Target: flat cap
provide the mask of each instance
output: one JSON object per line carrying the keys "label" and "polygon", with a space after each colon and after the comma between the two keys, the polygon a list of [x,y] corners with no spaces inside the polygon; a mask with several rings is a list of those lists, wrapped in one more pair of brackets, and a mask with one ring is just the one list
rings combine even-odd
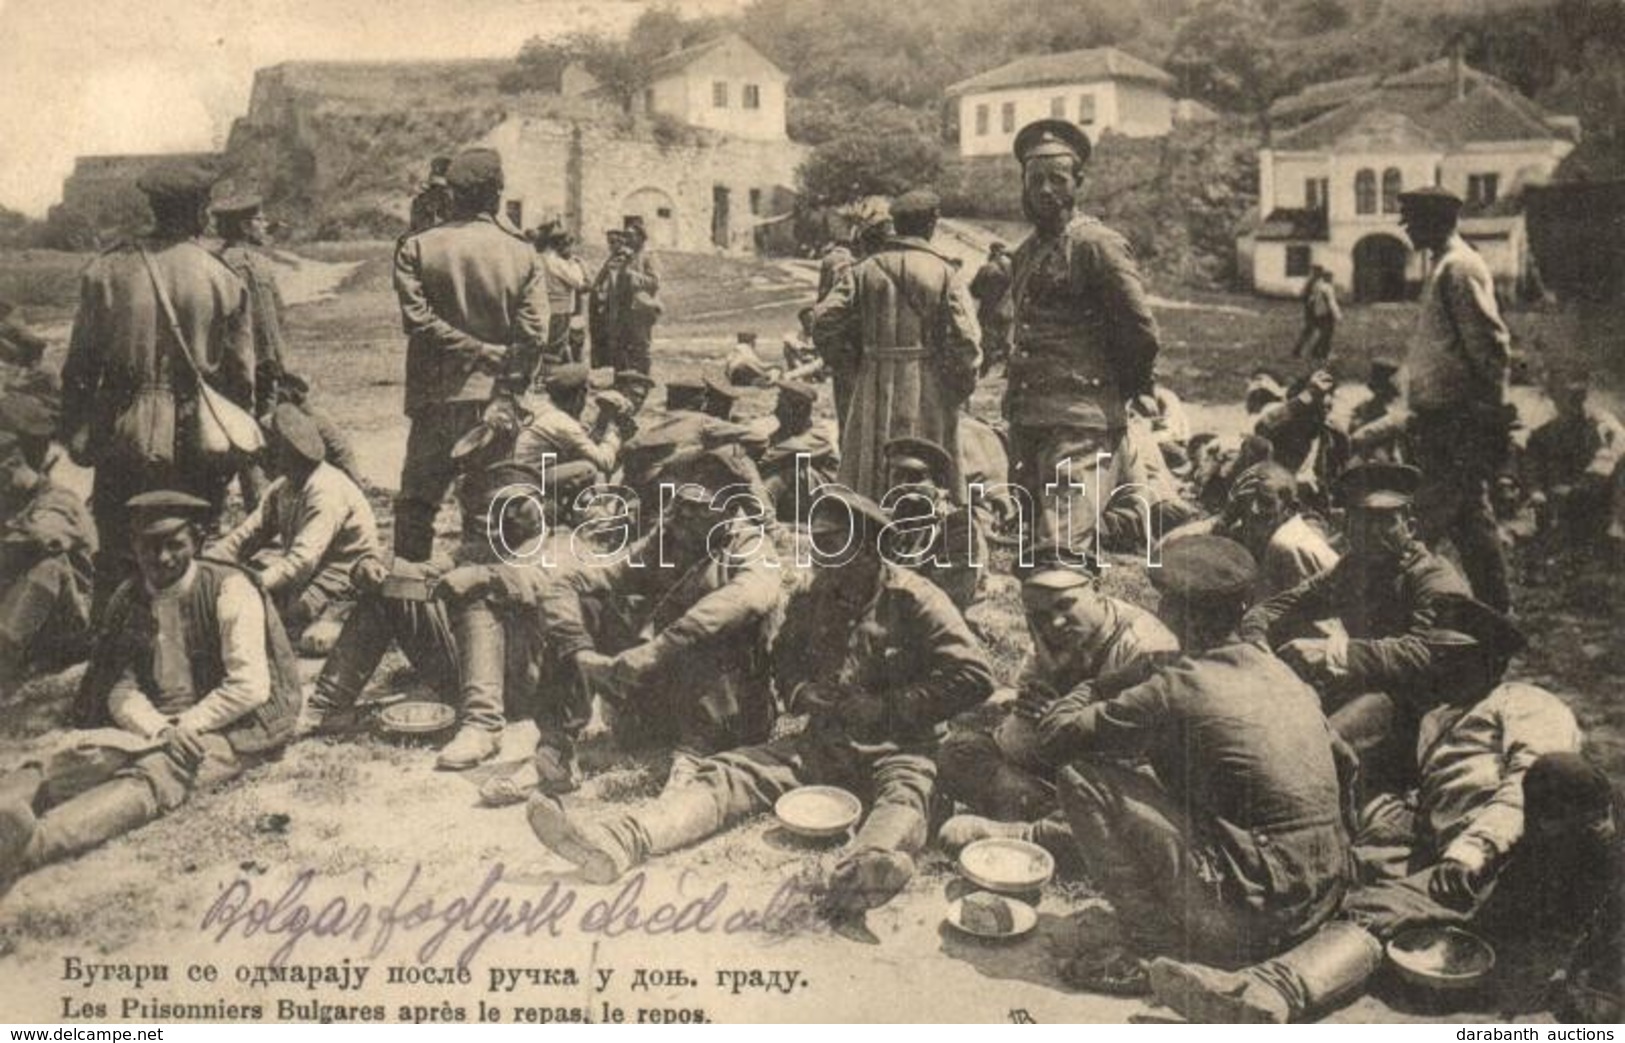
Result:
{"label": "flat cap", "polygon": [[256,194],[230,196],[212,204],[210,210],[216,217],[235,218],[248,217],[260,211],[263,206],[263,198]]}
{"label": "flat cap", "polygon": [[186,493],[169,490],[157,490],[139,494],[126,501],[125,507],[131,512],[132,530],[144,535],[159,535],[201,520],[213,509],[208,501]]}
{"label": "flat cap", "polygon": [[1041,119],[1027,124],[1016,135],[1013,145],[1013,152],[1019,162],[1024,163],[1029,159],[1060,155],[1073,155],[1081,162],[1087,162],[1092,152],[1092,146],[1087,134],[1075,124],[1061,119]]}
{"label": "flat cap", "polygon": [[136,183],[137,187],[150,198],[172,198],[207,197],[219,179],[219,173],[209,166],[193,161],[174,161],[160,164],[140,175]]}
{"label": "flat cap", "polygon": [[818,393],[817,387],[800,381],[780,380],[777,385],[780,397],[794,401],[809,406],[816,402]]}
{"label": "flat cap", "polygon": [[915,189],[904,193],[890,203],[890,213],[893,218],[905,216],[936,214],[940,212],[941,200],[937,193],[928,189]]}
{"label": "flat cap", "polygon": [[670,380],[666,386],[665,406],[670,410],[700,410],[703,406],[707,390],[704,382],[686,378]]}
{"label": "flat cap", "polygon": [[1461,208],[1463,201],[1459,195],[1441,186],[1434,185],[1401,192],[1397,197],[1401,210],[1412,208],[1431,208],[1442,209],[1454,212]]}
{"label": "flat cap", "polygon": [[1405,507],[1413,502],[1422,473],[1413,466],[1381,462],[1366,462],[1351,467],[1334,482],[1333,492],[1337,501],[1345,508],[1394,509]]}
{"label": "flat cap", "polygon": [[584,363],[571,362],[551,368],[545,376],[545,386],[549,392],[556,391],[567,392],[585,389],[589,386],[591,379],[591,368]]}
{"label": "flat cap", "polygon": [[495,187],[500,188],[504,182],[501,154],[491,148],[474,148],[460,153],[451,161],[446,174],[447,184],[455,190],[465,190]]}
{"label": "flat cap", "polygon": [[888,441],[883,448],[884,456],[888,464],[901,460],[916,460],[923,464],[938,481],[946,481],[952,472],[953,464],[952,456],[941,446],[932,440],[915,437],[899,437]]}
{"label": "flat cap", "polygon": [[0,397],[0,431],[27,438],[49,438],[56,432],[60,410],[37,395],[12,391]]}
{"label": "flat cap", "polygon": [[1070,589],[1082,586],[1091,586],[1096,582],[1095,577],[1086,571],[1065,568],[1054,565],[1048,565],[1035,569],[1023,580],[1023,589],[1058,591]]}
{"label": "flat cap", "polygon": [[1438,599],[1435,604],[1433,625],[1429,629],[1427,641],[1430,645],[1460,646],[1473,645],[1510,657],[1523,649],[1527,642],[1525,636],[1509,617],[1490,606],[1470,597],[1453,595]]}
{"label": "flat cap", "polygon": [[1199,603],[1216,603],[1233,602],[1246,598],[1252,591],[1257,577],[1257,566],[1251,554],[1240,544],[1222,536],[1203,534],[1172,541],[1163,551],[1161,566],[1149,570],[1150,583],[1164,596]]}
{"label": "flat cap", "polygon": [[326,447],[315,421],[302,409],[292,403],[283,403],[275,406],[269,426],[272,434],[281,443],[286,445],[306,461],[313,464],[322,462],[326,455]]}

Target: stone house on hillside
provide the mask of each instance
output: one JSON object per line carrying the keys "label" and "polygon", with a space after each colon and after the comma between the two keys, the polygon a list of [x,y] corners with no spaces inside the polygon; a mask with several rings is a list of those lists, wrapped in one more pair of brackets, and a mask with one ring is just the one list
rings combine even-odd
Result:
{"label": "stone house on hillside", "polygon": [[1504,294],[1511,295],[1533,283],[1534,272],[1518,196],[1523,186],[1546,182],[1580,137],[1577,121],[1548,112],[1500,80],[1466,66],[1459,58],[1447,58],[1389,77],[1360,76],[1318,85],[1276,103],[1270,111],[1277,133],[1259,153],[1259,220],[1238,237],[1240,264],[1258,293],[1274,296],[1300,295],[1313,265],[1328,268],[1339,291],[1359,301],[1398,300],[1411,295],[1426,277],[1426,258],[1412,251],[1398,224],[1398,193],[1424,185],[1443,185],[1466,200],[1461,226],[1462,236],[1484,256]]}
{"label": "stone house on hillside", "polygon": [[[1135,137],[1153,137],[1167,134],[1175,122],[1177,104],[1172,96],[1173,78],[1164,70],[1115,48],[1107,47],[1059,53],[1027,56],[948,86],[947,97],[958,106],[959,155],[969,157],[1008,154],[1018,128],[1041,117],[1068,119],[1079,125],[1095,141],[1107,130]],[[1189,107],[1184,111],[1201,119],[1211,115],[1211,109]]]}

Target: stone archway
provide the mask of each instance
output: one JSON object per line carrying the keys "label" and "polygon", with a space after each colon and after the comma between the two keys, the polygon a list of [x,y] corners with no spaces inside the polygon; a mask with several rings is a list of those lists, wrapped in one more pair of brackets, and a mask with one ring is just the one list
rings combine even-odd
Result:
{"label": "stone archway", "polygon": [[1403,241],[1391,234],[1375,233],[1358,240],[1353,251],[1353,287],[1355,300],[1367,302],[1400,301],[1407,297],[1406,272],[1410,252]]}
{"label": "stone archway", "polygon": [[647,185],[628,194],[622,204],[624,215],[638,215],[642,217],[649,237],[649,245],[658,249],[675,249],[678,245],[677,223],[675,204],[670,194],[661,189]]}

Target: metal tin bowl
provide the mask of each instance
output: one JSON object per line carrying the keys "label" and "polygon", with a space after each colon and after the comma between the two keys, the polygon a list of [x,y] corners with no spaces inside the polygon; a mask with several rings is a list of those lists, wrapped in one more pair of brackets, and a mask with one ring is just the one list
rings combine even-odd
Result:
{"label": "metal tin bowl", "polygon": [[452,707],[442,703],[426,701],[409,701],[387,706],[378,712],[377,718],[380,728],[387,733],[404,736],[417,736],[430,735],[448,730],[456,724],[456,711]]}
{"label": "metal tin bowl", "polygon": [[1472,933],[1452,926],[1423,926],[1402,931],[1387,943],[1386,952],[1398,975],[1408,983],[1432,990],[1456,990],[1474,987],[1487,977],[1495,965],[1496,955],[1490,944]]}
{"label": "metal tin bowl", "polygon": [[1055,869],[1054,857],[1047,851],[1036,844],[1016,839],[992,838],[977,841],[966,846],[958,857],[959,870],[966,879],[987,890],[1007,894],[1026,894],[1036,890],[1052,879]]}
{"label": "metal tin bowl", "polygon": [[862,803],[856,796],[846,790],[831,786],[805,786],[788,792],[779,798],[774,809],[778,821],[791,833],[810,838],[827,838],[844,834],[857,822],[862,813]]}

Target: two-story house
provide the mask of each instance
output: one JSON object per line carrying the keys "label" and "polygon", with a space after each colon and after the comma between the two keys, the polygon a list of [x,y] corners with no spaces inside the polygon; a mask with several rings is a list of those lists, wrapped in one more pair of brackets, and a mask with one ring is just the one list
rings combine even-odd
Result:
{"label": "two-story house", "polygon": [[1008,154],[1016,132],[1027,123],[1042,118],[1070,119],[1096,140],[1107,130],[1135,137],[1167,135],[1176,119],[1176,103],[1169,92],[1175,80],[1162,69],[1117,49],[1108,47],[1024,57],[951,85],[945,92],[958,109],[960,155],[970,157]]}
{"label": "two-story house", "polygon": [[1485,258],[1503,291],[1511,295],[1529,280],[1533,270],[1517,196],[1523,186],[1546,181],[1579,138],[1577,121],[1551,114],[1502,81],[1466,66],[1459,58],[1447,58],[1386,78],[1360,77],[1319,85],[1277,102],[1270,112],[1277,126],[1286,124],[1259,153],[1260,221],[1238,238],[1238,253],[1257,293],[1275,296],[1299,295],[1314,266],[1328,268],[1339,290],[1359,301],[1402,300],[1424,280],[1426,258],[1412,251],[1398,223],[1398,194],[1416,187],[1442,184],[1465,199],[1460,232]]}

